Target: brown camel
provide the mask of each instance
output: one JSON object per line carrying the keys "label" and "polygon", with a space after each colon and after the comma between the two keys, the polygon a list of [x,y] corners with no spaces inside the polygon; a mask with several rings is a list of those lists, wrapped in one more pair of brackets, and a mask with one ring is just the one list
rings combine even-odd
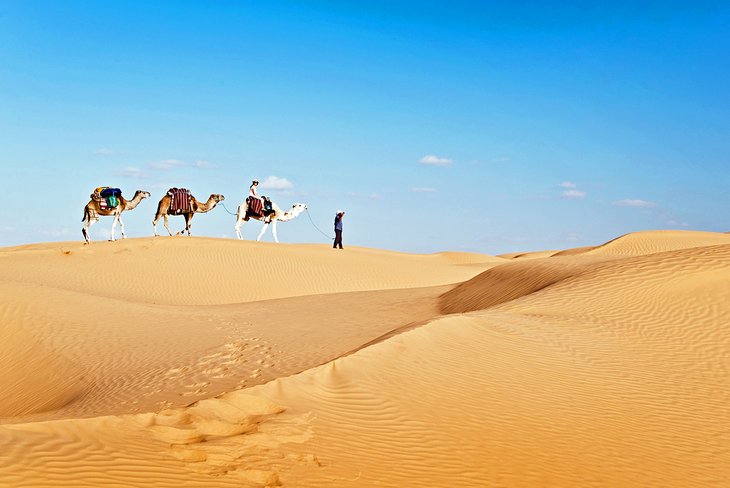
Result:
{"label": "brown camel", "polygon": [[111,234],[111,241],[115,241],[115,230],[117,222],[119,223],[121,228],[122,238],[126,238],[123,221],[121,219],[121,212],[133,210],[143,199],[151,195],[148,191],[137,190],[132,200],[126,200],[123,196],[119,195],[119,203],[117,207],[101,209],[100,200],[92,198],[87,204],[84,209],[84,214],[82,220],[84,224],[82,231],[86,244],[90,243],[89,230],[94,223],[98,222],[100,216],[114,216]]}
{"label": "brown camel", "polygon": [[[224,200],[224,196],[219,194],[211,194],[206,203],[201,203],[194,197],[190,196],[190,209],[186,212],[179,215],[184,215],[186,226],[184,229],[176,234],[184,234],[185,230],[190,237],[190,223],[195,213],[205,213],[213,209],[220,202]],[[172,197],[166,194],[159,202],[155,217],[153,221],[154,235],[158,237],[157,228],[157,221],[163,216],[163,223],[170,236],[173,236],[168,226],[168,212],[170,208]]]}

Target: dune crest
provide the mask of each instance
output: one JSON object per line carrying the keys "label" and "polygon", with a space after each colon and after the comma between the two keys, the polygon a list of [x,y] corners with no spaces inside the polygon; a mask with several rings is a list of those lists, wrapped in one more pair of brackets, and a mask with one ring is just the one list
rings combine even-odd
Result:
{"label": "dune crest", "polygon": [[593,255],[609,255],[636,256],[683,249],[724,244],[730,244],[730,237],[722,233],[678,230],[658,230],[656,231],[645,231],[626,234],[595,248],[590,248],[582,254]]}

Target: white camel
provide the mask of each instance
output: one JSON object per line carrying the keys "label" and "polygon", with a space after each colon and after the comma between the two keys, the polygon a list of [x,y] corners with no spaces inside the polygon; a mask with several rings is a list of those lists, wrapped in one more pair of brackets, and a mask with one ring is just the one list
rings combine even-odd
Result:
{"label": "white camel", "polygon": [[294,203],[289,211],[282,211],[275,202],[271,202],[273,213],[266,217],[248,214],[248,198],[237,209],[235,229],[238,239],[243,239],[241,226],[250,219],[258,220],[265,222],[257,238],[259,242],[269,226],[271,225],[275,242],[279,243],[277,233],[277,221],[285,222],[295,218],[307,208],[306,204],[300,203]]}

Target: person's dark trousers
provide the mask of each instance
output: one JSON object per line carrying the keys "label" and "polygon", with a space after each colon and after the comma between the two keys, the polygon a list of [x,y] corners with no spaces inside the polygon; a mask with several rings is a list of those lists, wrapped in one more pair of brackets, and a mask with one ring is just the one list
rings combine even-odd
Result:
{"label": "person's dark trousers", "polygon": [[338,244],[340,249],[342,249],[343,248],[342,243],[342,231],[340,230],[335,230],[335,238],[333,246],[333,248],[337,248]]}

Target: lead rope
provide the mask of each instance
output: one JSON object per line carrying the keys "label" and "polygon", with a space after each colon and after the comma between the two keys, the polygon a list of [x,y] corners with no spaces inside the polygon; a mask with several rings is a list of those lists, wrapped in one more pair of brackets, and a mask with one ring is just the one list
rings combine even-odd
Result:
{"label": "lead rope", "polygon": [[306,211],[310,221],[315,228],[316,229],[322,234],[326,237],[332,240],[334,240],[334,236],[333,238],[332,236],[327,234],[318,228],[311,217],[308,208],[305,207],[305,211]]}
{"label": "lead rope", "polygon": [[227,212],[232,215],[236,215],[238,214],[229,211],[223,202],[219,202],[220,204],[226,211]]}

